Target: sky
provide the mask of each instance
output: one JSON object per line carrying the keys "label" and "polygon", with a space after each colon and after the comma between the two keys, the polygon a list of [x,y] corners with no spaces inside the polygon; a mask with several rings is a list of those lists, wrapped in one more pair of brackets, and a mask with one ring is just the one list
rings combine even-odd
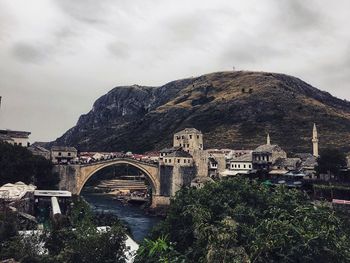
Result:
{"label": "sky", "polygon": [[286,73],[300,78],[312,85],[343,99],[350,99],[350,14],[350,0],[246,0],[146,0],[0,0],[0,94],[2,101],[0,112],[0,128],[32,131],[31,142],[54,140],[75,125],[80,115],[90,110],[95,100],[116,86],[137,84],[142,85],[158,86],[174,80],[218,71],[235,70],[250,70]]}

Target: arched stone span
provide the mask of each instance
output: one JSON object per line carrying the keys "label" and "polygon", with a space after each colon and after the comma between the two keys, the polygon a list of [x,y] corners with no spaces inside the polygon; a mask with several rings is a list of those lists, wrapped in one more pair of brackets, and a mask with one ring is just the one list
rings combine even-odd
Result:
{"label": "arched stone span", "polygon": [[95,173],[107,167],[117,165],[129,165],[134,167],[140,170],[145,174],[151,185],[152,189],[152,195],[159,195],[160,191],[160,185],[159,172],[158,165],[155,165],[135,160],[136,159],[119,158],[90,164],[80,165],[80,171],[78,177],[76,180],[76,194],[79,194],[86,183]]}

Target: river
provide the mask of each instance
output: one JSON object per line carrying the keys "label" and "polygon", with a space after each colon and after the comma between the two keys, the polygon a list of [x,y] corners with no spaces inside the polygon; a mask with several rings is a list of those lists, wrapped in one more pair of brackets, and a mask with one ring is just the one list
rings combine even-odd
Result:
{"label": "river", "polygon": [[82,195],[86,201],[90,204],[94,212],[110,213],[118,216],[118,218],[126,224],[130,229],[132,238],[137,242],[141,243],[144,238],[149,234],[152,229],[161,219],[158,217],[147,215],[141,207],[136,205],[127,205],[123,204],[119,201],[113,200],[111,196],[103,194],[95,194],[87,192],[83,192]]}

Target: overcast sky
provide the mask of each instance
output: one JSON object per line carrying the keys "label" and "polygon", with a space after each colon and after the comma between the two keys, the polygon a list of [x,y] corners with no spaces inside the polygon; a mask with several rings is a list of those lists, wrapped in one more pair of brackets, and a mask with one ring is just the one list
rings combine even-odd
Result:
{"label": "overcast sky", "polygon": [[0,128],[27,130],[32,132],[31,141],[46,141],[55,139],[75,124],[81,114],[88,112],[97,98],[116,86],[132,84],[149,85],[161,85],[176,79],[194,76],[215,71],[231,70],[234,65],[236,69],[280,72],[290,74],[301,78],[319,89],[326,90],[340,98],[350,99],[350,0],[344,0],[224,0],[61,0],[0,0],[0,94],[3,98],[0,114]]}

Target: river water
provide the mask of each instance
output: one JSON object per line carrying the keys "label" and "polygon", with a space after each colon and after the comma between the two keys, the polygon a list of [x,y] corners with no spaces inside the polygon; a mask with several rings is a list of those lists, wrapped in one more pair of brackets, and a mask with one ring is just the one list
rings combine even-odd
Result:
{"label": "river water", "polygon": [[126,205],[117,200],[113,200],[110,195],[87,193],[89,192],[83,192],[82,195],[84,198],[90,205],[93,211],[96,212],[110,213],[115,215],[130,228],[132,238],[138,243],[141,243],[143,239],[147,236],[155,225],[160,222],[161,218],[148,215],[145,212],[140,206],[134,205]]}

